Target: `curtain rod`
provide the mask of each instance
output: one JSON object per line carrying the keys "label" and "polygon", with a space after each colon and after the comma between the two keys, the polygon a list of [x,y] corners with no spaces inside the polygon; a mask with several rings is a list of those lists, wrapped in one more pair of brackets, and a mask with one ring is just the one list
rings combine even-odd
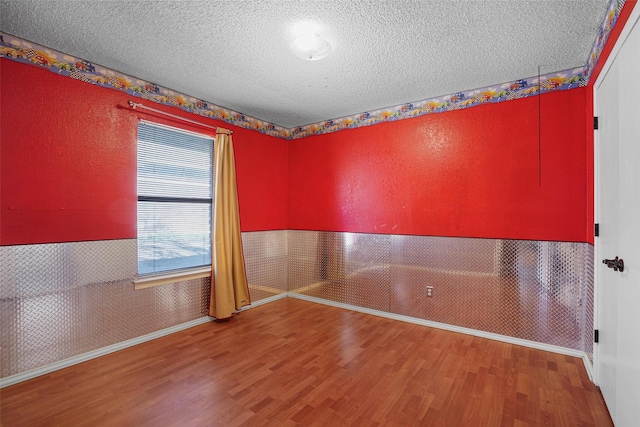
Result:
{"label": "curtain rod", "polygon": [[[217,127],[213,126],[193,120],[169,113],[150,107],[146,106],[142,104],[134,102],[130,100],[128,102],[132,109],[140,108],[152,111],[162,115],[168,116],[179,120],[188,122],[192,123],[208,128],[213,129],[217,131]],[[231,135],[234,132],[230,131]]]}

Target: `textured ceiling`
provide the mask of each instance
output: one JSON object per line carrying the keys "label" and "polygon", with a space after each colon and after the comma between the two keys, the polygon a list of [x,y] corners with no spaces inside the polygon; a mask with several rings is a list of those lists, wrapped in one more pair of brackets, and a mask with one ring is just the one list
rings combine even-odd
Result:
{"label": "textured ceiling", "polygon": [[[353,0],[310,1],[273,0],[251,1],[151,1],[117,0],[106,1],[0,0],[0,30],[30,41],[287,128],[472,89],[585,65],[605,15],[609,0],[539,1],[528,0],[440,1],[375,1]],[[316,61],[305,61],[295,56],[289,48],[296,28],[301,22],[311,22],[321,27],[316,31],[333,45],[333,52],[326,58]]]}

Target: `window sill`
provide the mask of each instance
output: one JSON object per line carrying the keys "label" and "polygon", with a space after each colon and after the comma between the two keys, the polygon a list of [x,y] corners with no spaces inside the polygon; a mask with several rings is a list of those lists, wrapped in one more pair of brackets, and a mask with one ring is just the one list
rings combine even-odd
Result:
{"label": "window sill", "polygon": [[183,281],[201,278],[210,277],[211,275],[211,267],[200,268],[164,274],[138,278],[133,281],[135,290],[137,290]]}

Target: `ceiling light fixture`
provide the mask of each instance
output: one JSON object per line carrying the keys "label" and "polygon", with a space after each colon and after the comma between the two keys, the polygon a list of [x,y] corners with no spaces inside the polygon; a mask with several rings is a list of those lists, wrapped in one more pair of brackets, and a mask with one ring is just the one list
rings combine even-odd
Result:
{"label": "ceiling light fixture", "polygon": [[295,55],[303,59],[312,61],[321,59],[325,57],[331,52],[332,48],[331,44],[325,39],[316,34],[305,34],[294,39],[290,46]]}
{"label": "ceiling light fixture", "polygon": [[307,20],[294,23],[289,27],[290,39],[291,40],[290,47],[294,54],[300,58],[311,61],[322,59],[332,52],[333,47],[326,37],[327,29],[320,23]]}

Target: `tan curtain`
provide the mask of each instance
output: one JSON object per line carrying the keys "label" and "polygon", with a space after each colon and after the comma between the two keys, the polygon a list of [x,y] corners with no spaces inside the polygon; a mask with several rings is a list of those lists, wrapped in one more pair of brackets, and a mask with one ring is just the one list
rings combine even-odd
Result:
{"label": "tan curtain", "polygon": [[227,319],[237,310],[250,303],[242,245],[237,192],[234,153],[231,132],[225,129],[218,128],[216,139],[214,179],[214,205],[212,211],[212,270],[209,315],[219,319]]}

